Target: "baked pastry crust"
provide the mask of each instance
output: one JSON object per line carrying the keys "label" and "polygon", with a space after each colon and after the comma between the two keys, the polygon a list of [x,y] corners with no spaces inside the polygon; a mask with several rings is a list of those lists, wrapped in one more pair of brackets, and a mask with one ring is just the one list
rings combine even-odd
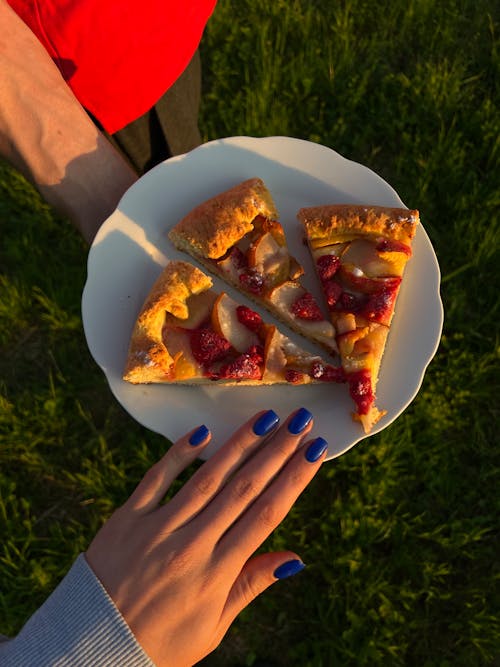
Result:
{"label": "baked pastry crust", "polygon": [[366,237],[381,237],[409,244],[414,237],[419,218],[419,211],[392,207],[345,204],[301,208],[296,216],[303,225],[311,247],[316,248],[326,245],[349,240],[359,235]]}
{"label": "baked pastry crust", "polygon": [[212,289],[212,280],[190,263],[173,261],[168,264],[153,286],[140,311],[132,332],[123,379],[132,383],[156,383],[245,385],[302,384],[345,381],[342,369],[331,366],[319,356],[302,349],[272,325],[266,324],[258,314],[245,306],[239,305],[223,292],[219,293]]}
{"label": "baked pastry crust", "polygon": [[186,262],[170,262],[161,273],[151,289],[142,307],[132,332],[124,375],[125,380],[134,383],[163,382],[169,374],[173,359],[162,340],[162,331],[167,313],[180,320],[186,320],[189,315],[187,300],[193,295],[200,293],[212,287],[212,280],[200,270]]}
{"label": "baked pastry crust", "polygon": [[234,245],[249,232],[253,230],[253,220],[260,215],[272,219],[276,218],[278,214],[271,196],[263,181],[259,178],[251,178],[223,192],[200,204],[187,214],[169,233],[169,237],[175,246],[192,254],[195,253],[210,259],[217,259],[221,257]]}

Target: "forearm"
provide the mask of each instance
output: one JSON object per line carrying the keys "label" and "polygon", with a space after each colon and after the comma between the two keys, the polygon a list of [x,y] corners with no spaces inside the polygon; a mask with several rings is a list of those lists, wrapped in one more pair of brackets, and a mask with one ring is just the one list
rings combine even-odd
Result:
{"label": "forearm", "polygon": [[35,185],[47,202],[69,217],[87,241],[91,241],[102,223],[114,209],[121,196],[137,178],[136,173],[98,130],[74,96],[46,51],[33,34],[4,1],[0,0],[0,24],[2,28],[0,39],[0,153]]}

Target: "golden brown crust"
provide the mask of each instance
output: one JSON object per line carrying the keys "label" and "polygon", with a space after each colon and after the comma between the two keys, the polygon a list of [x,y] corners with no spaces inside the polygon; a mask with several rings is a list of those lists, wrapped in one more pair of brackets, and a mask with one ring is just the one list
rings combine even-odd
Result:
{"label": "golden brown crust", "polygon": [[162,330],[167,312],[180,319],[187,319],[189,313],[186,301],[192,295],[201,293],[211,287],[213,281],[197,268],[185,262],[170,262],[161,273],[147,296],[136,322],[132,334],[123,379],[133,383],[159,382],[165,381],[169,373],[173,360],[162,340]]}
{"label": "golden brown crust", "polygon": [[272,219],[277,218],[278,214],[270,193],[262,180],[258,178],[253,178],[243,182],[224,192],[219,194],[197,206],[180,221],[169,233],[169,237],[176,247],[194,254],[213,259],[217,259],[221,257],[246,234],[253,229],[253,221],[259,214]]}
{"label": "golden brown crust", "polygon": [[409,244],[414,237],[419,219],[419,211],[401,208],[366,205],[341,204],[301,208],[296,216],[303,225],[310,245],[315,248],[331,244],[350,240],[359,236],[379,236]]}

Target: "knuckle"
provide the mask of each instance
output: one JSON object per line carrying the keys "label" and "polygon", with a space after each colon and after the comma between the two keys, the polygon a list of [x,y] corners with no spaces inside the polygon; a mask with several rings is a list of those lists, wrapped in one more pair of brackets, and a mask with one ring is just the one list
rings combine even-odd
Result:
{"label": "knuckle", "polygon": [[204,497],[212,495],[217,489],[217,484],[215,478],[209,475],[202,474],[200,475],[196,475],[193,479],[194,485],[197,492]]}
{"label": "knuckle", "polygon": [[148,485],[156,481],[161,473],[159,462],[154,463],[145,473],[142,479],[142,482]]}
{"label": "knuckle", "polygon": [[305,487],[309,479],[304,468],[300,467],[295,467],[297,468],[291,470],[289,477],[289,481],[293,487]]}
{"label": "knuckle", "polygon": [[261,524],[266,528],[274,528],[280,521],[282,517],[281,515],[273,505],[269,503],[263,505],[259,512],[258,518]]}
{"label": "knuckle", "polygon": [[258,595],[260,591],[253,577],[246,576],[240,583],[240,594],[241,598],[246,606],[252,602]]}
{"label": "knuckle", "polygon": [[239,499],[244,500],[255,495],[255,488],[254,483],[250,480],[241,478],[234,481],[234,495]]}
{"label": "knuckle", "polygon": [[186,461],[185,451],[179,447],[173,446],[167,454],[166,460],[167,464],[169,460],[173,463],[174,467],[178,468],[184,465]]}

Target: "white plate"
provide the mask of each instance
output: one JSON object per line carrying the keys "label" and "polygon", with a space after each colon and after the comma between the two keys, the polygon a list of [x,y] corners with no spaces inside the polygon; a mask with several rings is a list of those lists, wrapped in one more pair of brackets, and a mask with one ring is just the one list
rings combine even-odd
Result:
{"label": "white plate", "polygon": [[[163,162],[138,180],[125,194],[116,210],[101,227],[89,252],[88,275],[82,298],[83,324],[90,352],[106,376],[112,391],[124,408],[141,424],[173,440],[203,422],[213,431],[213,442],[207,452],[207,457],[226,439],[239,424],[261,409],[273,408],[283,418],[297,407],[304,406],[313,412],[315,419],[314,434],[324,436],[329,442],[328,459],[343,453],[365,437],[360,425],[351,420],[352,403],[345,385],[254,387],[132,385],[121,380],[131,331],[143,301],[156,277],[169,259],[189,259],[174,249],[167,237],[167,231],[198,203],[250,177],[260,176],[268,186],[276,202],[291,250],[306,268],[306,285],[320,298],[307,248],[303,245],[301,230],[295,215],[300,207],[330,203],[360,203],[394,206],[404,206],[393,188],[368,168],[344,158],[329,148],[301,140],[283,137],[254,138],[234,137],[208,143],[187,154]],[[377,392],[377,404],[388,411],[371,433],[377,433],[391,423],[411,402],[419,390],[426,368],[436,351],[442,329],[443,311],[439,293],[440,274],[437,259],[423,226],[419,226],[414,242],[414,254],[407,267],[382,365]],[[214,280],[214,286],[235,294],[218,280]]]}

